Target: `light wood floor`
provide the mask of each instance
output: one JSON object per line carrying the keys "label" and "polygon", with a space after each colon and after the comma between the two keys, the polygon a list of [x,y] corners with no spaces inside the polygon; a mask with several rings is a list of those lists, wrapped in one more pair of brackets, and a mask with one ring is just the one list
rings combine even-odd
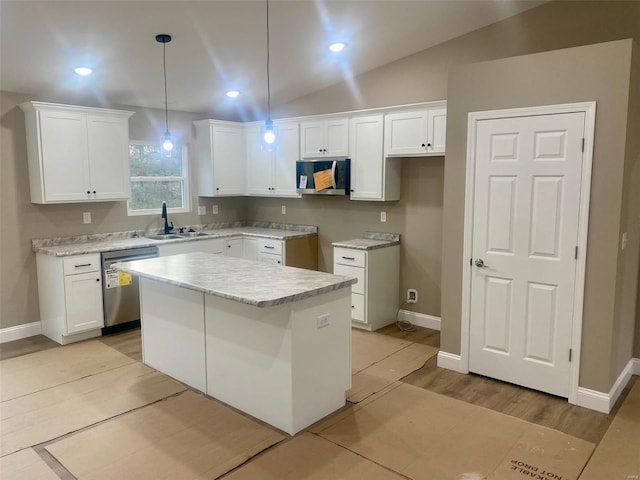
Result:
{"label": "light wood floor", "polygon": [[[637,377],[633,377],[617,402],[611,414],[607,415],[570,404],[564,399],[474,374],[466,375],[437,367],[437,359],[434,357],[421,368],[404,378],[404,382],[434,392],[554,429],[594,443],[599,443]],[[105,344],[136,360],[141,361],[141,341],[139,328],[98,338]],[[43,336],[38,336],[0,344],[0,360],[58,346],[56,343]],[[412,332],[402,332],[394,324],[377,331],[383,334],[437,347],[441,337],[438,331],[418,327]]]}

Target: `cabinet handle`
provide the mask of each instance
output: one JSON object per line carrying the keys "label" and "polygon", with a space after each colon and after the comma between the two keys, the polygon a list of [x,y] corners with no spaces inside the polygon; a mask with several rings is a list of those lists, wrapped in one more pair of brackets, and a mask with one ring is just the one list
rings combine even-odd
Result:
{"label": "cabinet handle", "polygon": [[429,143],[428,142],[427,147],[431,147],[432,145],[433,144]]}
{"label": "cabinet handle", "polygon": [[324,149],[323,148],[323,152],[326,152],[328,150]]}
{"label": "cabinet handle", "polygon": [[320,149],[319,148],[319,152],[322,152],[324,150]]}
{"label": "cabinet handle", "polygon": [[342,256],[343,259],[348,260],[355,260],[355,257],[352,257]]}
{"label": "cabinet handle", "polygon": [[231,248],[231,245],[227,245],[228,248]]}
{"label": "cabinet handle", "polygon": [[221,189],[218,187],[216,187],[216,191],[219,191]]}
{"label": "cabinet handle", "polygon": [[87,267],[91,266],[91,263],[87,263],[85,264],[79,264],[75,265],[75,268]]}
{"label": "cabinet handle", "polygon": [[98,278],[97,277],[96,282],[100,282],[100,279]]}
{"label": "cabinet handle", "polygon": [[264,245],[264,248],[268,249],[272,249],[276,248],[274,246]]}
{"label": "cabinet handle", "polygon": [[426,147],[426,144],[422,143],[421,145],[422,147]]}
{"label": "cabinet handle", "polygon": [[91,193],[88,189],[86,193],[89,195]]}
{"label": "cabinet handle", "polygon": [[92,193],[95,194],[96,194],[96,193],[95,189]]}

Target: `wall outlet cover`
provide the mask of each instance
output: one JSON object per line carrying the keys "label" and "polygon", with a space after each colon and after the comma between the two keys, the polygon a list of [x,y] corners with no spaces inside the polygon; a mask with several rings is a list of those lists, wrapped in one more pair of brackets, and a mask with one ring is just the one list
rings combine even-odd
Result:
{"label": "wall outlet cover", "polygon": [[206,206],[198,206],[198,215],[205,215],[206,213]]}
{"label": "wall outlet cover", "polygon": [[382,222],[386,222],[387,220],[387,215],[385,211],[382,211],[380,214],[380,221]]}
{"label": "wall outlet cover", "polygon": [[217,215],[219,212],[218,205],[212,205],[212,214]]}
{"label": "wall outlet cover", "polygon": [[91,217],[91,212],[83,212],[83,223],[85,224],[89,224],[92,222]]}
{"label": "wall outlet cover", "polygon": [[286,206],[284,205],[282,205],[281,209],[281,213],[284,215],[286,215]]}
{"label": "wall outlet cover", "polygon": [[329,326],[330,320],[329,314],[325,314],[317,317],[317,329],[320,329]]}

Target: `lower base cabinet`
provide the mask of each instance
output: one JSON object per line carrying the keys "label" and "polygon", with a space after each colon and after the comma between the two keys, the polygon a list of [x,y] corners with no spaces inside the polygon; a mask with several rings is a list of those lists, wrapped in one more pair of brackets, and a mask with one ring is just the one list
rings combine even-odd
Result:
{"label": "lower base cabinet", "polygon": [[38,282],[40,315],[42,334],[61,344],[66,344],[102,335],[100,330],[104,325],[102,285],[102,276],[100,270],[100,254],[94,254],[63,257],[57,257],[39,253],[36,256]]}
{"label": "lower base cabinet", "polygon": [[334,258],[333,273],[337,275],[356,277],[359,281],[352,286],[351,300],[352,304],[352,326],[372,331],[395,322],[399,307],[399,245],[396,245],[367,251],[334,246]]}

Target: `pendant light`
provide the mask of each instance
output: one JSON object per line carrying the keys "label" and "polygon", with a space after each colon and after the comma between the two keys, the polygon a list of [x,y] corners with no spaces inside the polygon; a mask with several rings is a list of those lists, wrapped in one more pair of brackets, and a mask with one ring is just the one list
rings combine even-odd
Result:
{"label": "pendant light", "polygon": [[267,43],[266,69],[267,75],[267,90],[268,114],[263,133],[263,139],[268,149],[271,149],[276,140],[276,136],[271,116],[270,105],[271,107],[270,94],[270,40],[269,17],[269,0],[266,0],[266,16],[267,24],[266,22]]}
{"label": "pendant light", "polygon": [[157,42],[162,43],[163,45],[163,62],[164,84],[165,108],[165,133],[163,137],[162,148],[167,152],[172,151],[174,146],[171,136],[169,132],[168,123],[168,111],[167,90],[166,67],[166,44],[172,41],[172,37],[168,34],[158,34],[155,38]]}

